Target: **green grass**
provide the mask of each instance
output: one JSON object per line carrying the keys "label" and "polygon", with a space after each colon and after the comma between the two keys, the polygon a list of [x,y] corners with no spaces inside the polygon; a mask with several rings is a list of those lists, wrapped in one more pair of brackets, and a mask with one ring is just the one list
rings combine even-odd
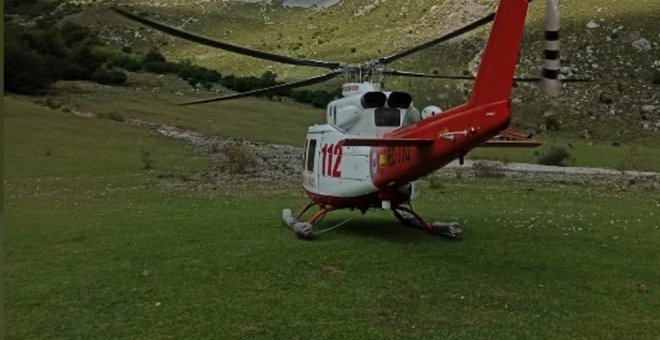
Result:
{"label": "green grass", "polygon": [[[196,99],[219,95],[211,92],[190,93],[190,88],[183,80],[170,76],[159,78],[152,75],[138,74],[131,74],[129,78],[129,86],[111,88],[88,83],[60,83],[48,98],[65,108],[102,115],[118,115],[124,118],[134,118],[151,122],[195,130],[207,135],[244,139],[253,141],[295,145],[303,145],[307,126],[324,122],[324,111],[290,101],[278,102],[260,98],[250,98],[193,106],[182,106],[178,104]],[[159,89],[153,91],[154,86]]]}
{"label": "green grass", "polygon": [[[5,99],[6,211],[5,250],[5,327],[8,338],[205,338],[399,338],[403,337],[446,338],[657,338],[660,334],[657,312],[660,308],[658,257],[660,193],[647,182],[632,184],[617,180],[601,185],[477,179],[468,180],[446,179],[439,189],[425,191],[415,207],[431,220],[459,220],[465,224],[464,238],[454,242],[397,225],[389,213],[379,212],[363,216],[355,212],[341,212],[326,219],[321,228],[352,218],[345,226],[312,242],[297,240],[279,221],[281,207],[298,207],[304,200],[299,183],[263,183],[253,188],[240,181],[206,184],[195,178],[209,163],[205,155],[146,130],[110,120],[77,118],[10,97]],[[143,171],[139,153],[145,148],[153,151],[157,169]]]}
{"label": "green grass", "polygon": [[477,148],[469,154],[467,158],[496,160],[506,162],[538,163],[538,159],[534,152],[543,153],[551,146],[560,146],[565,148],[571,156],[570,165],[586,167],[601,167],[626,171],[660,171],[660,153],[656,146],[640,146],[636,144],[628,144],[624,142],[619,148],[601,142],[591,143],[563,139],[555,139],[546,142],[547,144],[541,147],[532,149],[482,148]]}

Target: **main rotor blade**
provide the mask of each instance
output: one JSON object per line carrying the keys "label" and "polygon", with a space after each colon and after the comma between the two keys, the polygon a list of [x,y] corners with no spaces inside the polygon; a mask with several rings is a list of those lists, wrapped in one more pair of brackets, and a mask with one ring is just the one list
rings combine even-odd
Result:
{"label": "main rotor blade", "polygon": [[[586,78],[558,78],[561,83],[583,82],[588,82],[592,81],[592,79]],[[537,82],[542,80],[542,78],[538,77],[533,77],[529,78],[514,78],[514,81],[519,82]]]}
{"label": "main rotor blade", "polygon": [[[394,70],[383,70],[382,73],[384,74],[396,76],[414,77],[421,78],[447,79],[454,80],[475,80],[475,77],[471,76],[453,76],[441,75],[422,73]],[[520,82],[537,82],[542,79],[539,77],[515,77],[513,81]],[[591,79],[583,78],[564,78],[559,81],[568,83],[573,82],[586,82],[591,81]]]}
{"label": "main rotor blade", "polygon": [[403,76],[407,77],[426,78],[445,79],[460,80],[473,80],[476,78],[472,76],[451,76],[431,74],[411,72],[406,71],[390,70],[383,70],[381,73],[394,76]]}
{"label": "main rotor blade", "polygon": [[388,64],[399,59],[407,56],[414,53],[432,46],[454,38],[478,28],[494,20],[495,14],[494,12],[482,18],[465,26],[447,34],[441,37],[430,41],[400,53],[380,58],[379,62],[383,64]]}
{"label": "main rotor blade", "polygon": [[335,62],[329,62],[285,56],[246,48],[226,43],[175,28],[171,26],[134,14],[120,8],[113,7],[112,10],[121,15],[131,20],[176,37],[193,42],[212,47],[244,55],[267,60],[288,64],[303,66],[320,67],[333,69],[339,67],[341,63]]}
{"label": "main rotor blade", "polygon": [[251,91],[216,97],[199,100],[180,104],[178,104],[183,106],[199,104],[219,101],[223,101],[257,95],[280,91],[283,90],[306,86],[323,82],[333,78],[341,74],[341,71],[334,71],[315,77],[296,82],[283,84]]}

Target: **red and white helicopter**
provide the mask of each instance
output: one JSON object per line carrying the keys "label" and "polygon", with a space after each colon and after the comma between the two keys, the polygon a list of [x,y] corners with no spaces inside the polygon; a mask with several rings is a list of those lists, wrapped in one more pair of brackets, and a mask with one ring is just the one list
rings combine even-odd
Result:
{"label": "red and white helicopter", "polygon": [[[542,143],[527,140],[525,135],[506,130],[511,119],[510,98],[513,81],[540,81],[542,90],[549,95],[556,96],[560,93],[559,70],[559,20],[556,0],[546,0],[546,24],[542,78],[514,78],[515,71],[528,5],[528,0],[500,0],[497,10],[478,20],[434,40],[397,54],[372,60],[363,64],[347,64],[291,57],[244,48],[181,30],[120,9],[113,9],[118,13],[132,20],[183,39],[253,57],[294,65],[327,68],[330,72],[310,79],[247,92],[200,100],[183,104],[188,105],[240,98],[315,84],[343,75],[358,75],[358,82],[343,84],[342,98],[330,102],[326,111],[326,123],[309,127],[305,144],[303,172],[303,187],[311,200],[298,215],[294,216],[290,209],[284,209],[281,217],[290,229],[303,238],[312,238],[315,234],[313,225],[331,211],[349,208],[365,212],[371,208],[390,209],[402,223],[454,238],[463,232],[459,223],[429,223],[413,210],[410,203],[419,193],[415,181],[436,171],[455,159],[462,159],[473,148],[483,146],[535,147]],[[494,20],[476,77],[458,77],[400,71],[386,68],[387,64],[428,47],[438,44],[485,25]],[[468,102],[443,112],[437,107],[431,105],[420,112],[412,106],[412,96],[403,92],[381,90],[379,84],[364,79],[374,79],[382,75],[475,80]],[[320,208],[305,221],[299,221],[305,213],[315,206]],[[498,135],[511,137],[513,140],[492,139]]]}

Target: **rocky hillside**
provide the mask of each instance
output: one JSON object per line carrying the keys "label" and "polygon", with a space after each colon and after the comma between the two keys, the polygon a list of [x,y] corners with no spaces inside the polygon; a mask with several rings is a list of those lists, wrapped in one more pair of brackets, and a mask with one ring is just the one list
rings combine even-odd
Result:
{"label": "rocky hillside", "polygon": [[[385,0],[245,1],[176,0],[146,1],[117,0],[104,2],[91,2],[84,11],[75,15],[75,20],[93,26],[104,40],[113,44],[140,49],[157,46],[172,59],[189,59],[227,74],[256,75],[271,69],[283,80],[294,80],[323,72],[318,69],[283,66],[198,46],[172,38],[126,21],[108,10],[107,3],[129,7],[176,26],[243,46],[290,55],[326,60],[358,62],[393,53],[431,39],[484,15],[495,7],[496,1],[470,0],[431,1],[427,0],[389,1]],[[654,0],[616,0],[608,1],[584,0],[580,1],[560,1],[562,16],[562,72],[565,77],[590,78],[592,82],[565,84],[563,97],[551,100],[541,95],[534,84],[519,84],[514,93],[514,125],[519,128],[589,139],[612,140],[642,139],[658,142],[660,134],[660,3]],[[474,72],[475,58],[479,53],[487,30],[483,29],[467,36],[398,61],[393,67],[403,70],[463,75]],[[472,83],[388,78],[384,80],[386,87],[409,91],[414,95],[417,106],[432,104],[448,107],[463,102]],[[543,1],[534,1],[531,6],[518,72],[518,76],[536,76],[540,72]],[[339,86],[336,82],[326,86]]]}

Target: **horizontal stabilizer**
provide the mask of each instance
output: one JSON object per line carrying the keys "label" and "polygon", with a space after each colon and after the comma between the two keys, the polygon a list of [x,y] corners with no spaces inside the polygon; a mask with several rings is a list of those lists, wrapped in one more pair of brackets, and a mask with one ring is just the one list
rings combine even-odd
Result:
{"label": "horizontal stabilizer", "polygon": [[343,146],[371,146],[384,147],[407,146],[428,146],[434,143],[434,139],[412,138],[400,138],[396,139],[388,138],[351,138],[343,140]]}
{"label": "horizontal stabilizer", "polygon": [[529,133],[523,133],[510,130],[503,130],[501,131],[500,132],[500,136],[504,136],[509,137],[516,139],[521,140],[529,139],[533,137],[533,134]]}
{"label": "horizontal stabilizer", "polygon": [[479,146],[481,147],[498,147],[521,148],[532,148],[540,146],[544,144],[543,142],[535,141],[518,141],[496,140],[489,140]]}

